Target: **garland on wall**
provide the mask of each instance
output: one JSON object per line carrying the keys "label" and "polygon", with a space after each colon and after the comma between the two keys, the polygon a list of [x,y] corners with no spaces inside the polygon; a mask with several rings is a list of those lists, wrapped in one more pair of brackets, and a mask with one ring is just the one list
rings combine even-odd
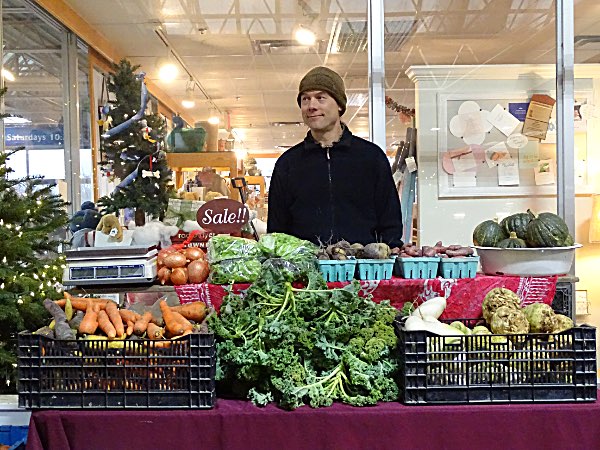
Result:
{"label": "garland on wall", "polygon": [[409,117],[415,117],[415,110],[399,104],[390,97],[386,96],[385,98],[385,102],[386,106],[394,111],[405,115]]}

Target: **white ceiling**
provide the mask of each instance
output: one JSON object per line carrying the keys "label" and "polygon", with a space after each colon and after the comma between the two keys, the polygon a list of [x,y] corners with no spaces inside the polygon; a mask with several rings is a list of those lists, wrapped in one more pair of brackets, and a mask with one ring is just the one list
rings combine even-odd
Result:
{"label": "white ceiling", "polygon": [[[172,47],[225,117],[228,111],[232,128],[244,130],[244,146],[251,150],[273,151],[276,145],[292,145],[301,140],[307,130],[302,126],[272,126],[276,122],[299,122],[301,118],[296,102],[297,86],[303,74],[315,65],[327,65],[342,75],[353,101],[343,118],[354,132],[364,136],[368,135],[368,72],[366,20],[367,0],[65,0],[78,14],[112,43],[119,52],[142,66],[148,77],[178,103],[184,98],[187,76],[182,70],[177,80],[167,84],[157,79],[157,60],[167,55],[167,49],[155,30],[160,27]],[[409,107],[414,106],[414,89],[404,73],[410,65],[555,63],[554,0],[385,0],[385,53],[386,94],[399,103]],[[600,35],[600,2],[596,0],[576,0],[576,36]],[[600,62],[600,44],[593,39],[579,39],[576,56],[578,62]],[[318,43],[312,47],[299,47],[291,40],[294,27],[301,23],[317,30]],[[387,109],[387,146],[404,137],[405,127],[394,112]],[[197,101],[196,107],[188,112],[195,120],[207,120],[208,101]]]}

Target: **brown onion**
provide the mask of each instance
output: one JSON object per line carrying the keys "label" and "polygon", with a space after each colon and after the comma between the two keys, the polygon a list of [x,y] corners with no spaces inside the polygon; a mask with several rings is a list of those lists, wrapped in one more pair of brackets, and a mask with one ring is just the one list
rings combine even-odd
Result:
{"label": "brown onion", "polygon": [[170,279],[173,284],[176,285],[182,285],[187,283],[188,276],[187,275],[187,270],[184,268],[179,267],[172,270]]}
{"label": "brown onion", "polygon": [[172,247],[168,247],[163,249],[162,249],[158,252],[157,259],[157,263],[159,270],[162,266],[166,265],[164,263],[164,258],[170,254],[177,252],[177,249],[176,249]]}
{"label": "brown onion", "polygon": [[164,265],[169,268],[178,268],[183,267],[187,264],[187,260],[184,254],[176,252],[177,253],[171,253],[164,257]]}
{"label": "brown onion", "polygon": [[170,281],[171,270],[167,267],[163,267],[158,270],[158,271],[157,275],[158,279],[162,285],[164,285]]}
{"label": "brown onion", "polygon": [[207,278],[209,274],[209,265],[207,261],[202,259],[200,260],[192,261],[188,266],[188,275],[190,283],[200,283],[204,282]]}
{"label": "brown onion", "polygon": [[186,257],[189,261],[196,261],[194,260],[204,259],[205,254],[200,248],[196,247],[190,247],[186,249],[185,248],[184,253]]}

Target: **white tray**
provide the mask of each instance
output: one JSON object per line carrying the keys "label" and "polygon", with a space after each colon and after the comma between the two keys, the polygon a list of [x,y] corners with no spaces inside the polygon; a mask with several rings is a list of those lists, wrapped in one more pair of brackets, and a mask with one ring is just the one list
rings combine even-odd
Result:
{"label": "white tray", "polygon": [[531,248],[501,249],[503,248],[473,246],[480,257],[481,266],[484,273],[490,275],[544,276],[560,275],[569,273],[573,262],[576,249],[582,246],[581,244],[574,244],[573,246],[563,247]]}

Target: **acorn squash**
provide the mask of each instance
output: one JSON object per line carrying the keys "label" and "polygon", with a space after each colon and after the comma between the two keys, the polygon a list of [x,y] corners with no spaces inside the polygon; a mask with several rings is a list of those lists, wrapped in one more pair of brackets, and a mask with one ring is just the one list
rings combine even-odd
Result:
{"label": "acorn squash", "polygon": [[517,248],[527,248],[526,242],[522,239],[518,238],[516,232],[512,231],[509,237],[499,242],[498,245],[499,248],[504,248],[508,249]]}
{"label": "acorn squash", "polygon": [[487,220],[477,225],[473,232],[473,243],[478,246],[489,247],[496,247],[499,242],[508,237],[501,226],[495,220]]}
{"label": "acorn squash", "polygon": [[534,216],[530,213],[517,213],[506,217],[500,222],[500,226],[503,228],[507,235],[511,235],[509,234],[514,231],[519,239],[525,239],[527,226]]}
{"label": "acorn squash", "polygon": [[526,229],[526,241],[529,247],[559,247],[564,245],[569,236],[569,230],[564,220],[554,213],[544,212],[531,220]]}

